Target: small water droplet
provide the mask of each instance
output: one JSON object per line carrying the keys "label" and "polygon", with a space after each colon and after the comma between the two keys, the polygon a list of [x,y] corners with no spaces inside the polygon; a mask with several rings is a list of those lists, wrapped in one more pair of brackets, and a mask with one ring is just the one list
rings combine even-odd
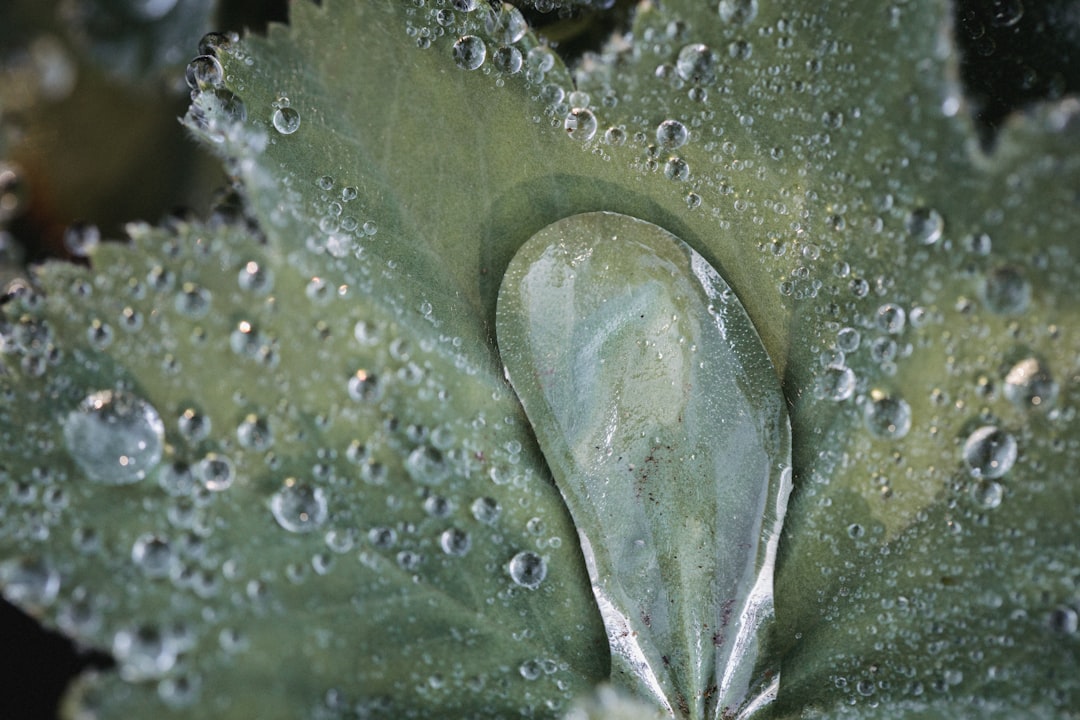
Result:
{"label": "small water droplet", "polygon": [[963,445],[963,458],[972,476],[978,478],[996,479],[1006,474],[1013,466],[1017,458],[1018,450],[1015,437],[995,426],[981,426],[970,434]]}
{"label": "small water droplet", "polygon": [[357,402],[372,403],[381,399],[383,392],[383,386],[378,375],[363,369],[358,369],[349,379],[347,386],[349,396]]}
{"label": "small water droplet", "polygon": [[465,556],[471,547],[471,539],[468,533],[456,528],[449,528],[440,535],[440,546],[445,553],[452,556]]}
{"label": "small water droplet", "polygon": [[458,39],[453,48],[453,58],[458,67],[467,70],[476,70],[485,62],[487,50],[485,43],[478,36],[467,35]]}
{"label": "small water droplet", "polygon": [[1004,395],[1015,405],[1023,409],[1037,408],[1047,409],[1053,406],[1059,393],[1059,387],[1044,364],[1035,358],[1030,357],[1017,362],[1005,376]]}
{"label": "small water droplet", "polygon": [[471,506],[471,511],[474,518],[479,522],[490,525],[495,523],[501,515],[501,508],[496,500],[489,497],[482,497],[475,499]]}
{"label": "small water droplet", "polygon": [[715,80],[717,60],[715,53],[706,45],[699,43],[687,45],[680,50],[676,63],[676,72],[684,81],[702,85],[711,83]]}
{"label": "small water droplet", "polygon": [[131,554],[132,560],[139,568],[146,577],[153,579],[167,577],[172,569],[174,556],[168,540],[153,534],[146,533],[138,537],[133,545]]}
{"label": "small water droplet", "polygon": [[149,403],[126,391],[103,390],[89,395],[66,419],[63,432],[67,449],[77,464],[90,480],[113,485],[133,483],[143,479],[161,461],[164,439],[164,425],[159,414]]}
{"label": "small water droplet", "polygon": [[301,118],[299,112],[291,107],[280,107],[275,109],[272,115],[272,124],[276,131],[283,135],[290,135],[294,133],[299,129],[301,122]]}
{"label": "small water droplet", "polygon": [[546,563],[542,557],[533,552],[523,551],[515,555],[508,564],[508,571],[511,578],[516,584],[529,589],[537,589],[546,576],[547,570]]}
{"label": "small water droplet", "polygon": [[745,25],[750,23],[756,18],[758,11],[758,0],[720,0],[718,8],[719,15],[722,21],[737,25]]}
{"label": "small water droplet", "polygon": [[835,367],[827,367],[822,374],[817,377],[816,390],[818,397],[837,402],[850,398],[854,392],[856,385],[856,375],[849,367]]}
{"label": "small water droplet", "polygon": [[7,600],[26,609],[40,609],[51,605],[59,593],[61,582],[60,574],[50,565],[41,559],[20,558],[7,560],[0,564],[0,585]]}
{"label": "small water droplet", "polygon": [[492,55],[492,62],[496,70],[503,73],[510,74],[516,74],[521,70],[524,61],[522,53],[518,48],[511,46],[501,46],[494,51]]}
{"label": "small water droplet", "polygon": [[484,20],[486,30],[490,36],[505,45],[511,45],[521,39],[527,31],[528,25],[520,10],[512,5],[500,2],[489,8]]}
{"label": "small water droplet", "polygon": [[408,456],[405,463],[406,469],[411,477],[418,482],[430,485],[440,484],[449,476],[450,468],[442,452],[430,445],[421,445],[413,450]]}
{"label": "small water droplet", "polygon": [[218,88],[223,84],[224,71],[219,60],[214,55],[206,54],[194,58],[188,65],[185,72],[185,79],[189,88],[196,91]]}
{"label": "small water droplet", "polygon": [[867,428],[878,437],[893,439],[903,438],[909,432],[911,425],[911,412],[909,404],[904,399],[888,396],[880,396],[868,403],[864,413],[864,417]]}
{"label": "small water droplet", "polygon": [[195,472],[206,489],[211,491],[218,492],[228,489],[235,480],[235,472],[232,462],[228,457],[215,453],[209,453],[196,465]]}
{"label": "small water droplet", "polygon": [[305,533],[313,531],[325,523],[328,515],[327,500],[323,489],[300,482],[294,478],[287,478],[281,489],[272,496],[270,505],[272,514],[279,525],[287,531],[297,533]]}
{"label": "small water droplet", "polygon": [[564,128],[571,138],[580,142],[584,142],[592,139],[596,132],[597,128],[597,121],[595,116],[590,110],[582,108],[573,108],[566,117],[564,123]]}
{"label": "small water droplet", "polygon": [[177,657],[177,646],[168,635],[151,626],[136,627],[119,630],[114,636],[112,646],[112,653],[117,662],[121,676],[126,680],[134,682],[161,677],[174,667]]}
{"label": "small water droplet", "polygon": [[1031,286],[1020,269],[1011,265],[1003,265],[993,269],[987,274],[983,287],[983,297],[987,307],[991,312],[1001,315],[1011,315],[1022,314],[1028,307],[1031,296]]}
{"label": "small water droplet", "polygon": [[905,229],[912,238],[923,245],[931,245],[935,243],[941,238],[944,227],[944,221],[941,215],[934,209],[925,207],[920,207],[910,211],[905,219]]}
{"label": "small water droplet", "polygon": [[903,308],[893,303],[887,303],[880,306],[877,311],[876,321],[879,329],[889,334],[899,334],[904,329],[906,321],[906,314]]}
{"label": "small water droplet", "polygon": [[660,123],[656,131],[656,140],[659,145],[668,149],[676,149],[684,145],[687,141],[689,137],[689,132],[683,123],[672,119],[667,119]]}
{"label": "small water droplet", "polygon": [[65,249],[75,257],[87,257],[100,244],[101,236],[99,229],[96,225],[81,222],[77,222],[69,225],[64,231],[63,238]]}

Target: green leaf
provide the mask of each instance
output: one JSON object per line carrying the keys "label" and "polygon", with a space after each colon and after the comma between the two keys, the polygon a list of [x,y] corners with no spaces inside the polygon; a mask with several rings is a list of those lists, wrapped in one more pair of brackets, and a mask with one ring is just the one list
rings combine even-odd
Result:
{"label": "green leaf", "polygon": [[[1076,386],[1080,158],[1075,99],[1041,107],[1011,121],[993,157],[981,154],[955,86],[945,2],[918,0],[868,10],[864,3],[644,2],[626,31],[569,70],[533,34],[509,37],[478,4],[325,1],[293,3],[293,26],[214,48],[193,68],[198,91],[186,123],[224,157],[250,212],[248,228],[183,227],[180,245],[156,230],[135,251],[101,250],[95,272],[50,268],[40,278],[48,297],[26,292],[4,306],[4,492],[0,536],[5,593],[87,642],[126,651],[174,618],[188,621],[196,637],[160,680],[99,679],[98,714],[143,715],[184,687],[200,688],[191,716],[228,716],[248,704],[268,717],[341,712],[340,702],[368,709],[382,697],[403,713],[553,715],[607,673],[605,637],[573,531],[523,414],[505,383],[494,334],[497,293],[505,270],[526,239],[562,217],[603,209],[667,228],[721,273],[753,323],[790,404],[794,490],[777,559],[775,652],[782,664],[777,716],[963,715],[970,706],[995,713],[1063,714],[1079,703],[1080,635],[1077,631]],[[400,550],[442,560],[358,622],[350,611],[360,551],[397,578],[398,556],[359,543],[328,572],[293,587],[288,569],[315,565],[317,532],[268,543],[264,531],[282,536],[270,500],[289,476],[315,484],[358,476],[364,491],[327,490],[328,524],[340,507],[363,531],[401,522]],[[141,480],[118,486],[93,483],[64,446],[68,414],[102,390],[146,400],[164,420],[162,464]],[[455,499],[453,523],[469,523],[471,499],[498,492],[506,523],[468,555],[485,558],[476,597],[464,564],[438,554],[448,522],[427,515],[425,492]],[[199,524],[175,531],[156,478],[176,460],[197,464],[211,452],[231,457],[238,476],[229,490],[192,492]],[[461,464],[435,490],[414,479],[406,460],[427,441],[408,426],[449,426],[470,450],[442,457]],[[131,556],[143,533],[167,533],[170,546],[199,529],[179,581],[146,577]],[[511,558],[526,551],[549,557],[541,586],[486,601],[492,583],[508,583]],[[369,489],[347,462],[351,440],[372,438],[388,484]],[[250,256],[275,271],[274,302],[241,294],[236,281]],[[251,413],[266,420],[276,437],[272,459],[242,447],[237,431]],[[391,380],[374,410],[347,395],[358,369]],[[438,628],[483,627],[493,638],[475,646],[424,634]],[[1001,431],[1017,446],[987,467],[978,441]],[[251,612],[250,580],[271,585],[267,614]],[[372,345],[351,340],[357,321],[385,331]],[[212,290],[212,312],[200,319],[183,314],[199,306],[199,287]],[[180,284],[156,291],[157,265],[171,269]],[[373,666],[386,638],[395,653],[382,674]],[[219,576],[222,595],[200,597],[206,575]],[[425,662],[447,657],[457,664],[439,677]],[[187,439],[203,415],[212,421],[207,438]],[[481,690],[461,683],[475,671],[489,679]],[[100,625],[75,630],[87,607]],[[113,346],[100,351],[103,325],[112,327]]]}
{"label": "green leaf", "polygon": [[563,219],[534,235],[518,252],[505,275],[498,305],[498,336],[504,363],[576,523],[597,602],[605,620],[618,682],[680,717],[724,718],[772,699],[776,660],[761,657],[772,621],[772,577],[779,532],[790,489],[790,430],[777,376],[745,312],[724,280],[689,246],[655,225],[613,213],[592,213]]}
{"label": "green leaf", "polygon": [[5,484],[0,575],[7,596],[85,644],[112,650],[119,672],[95,677],[81,692],[85,710],[101,717],[144,716],[168,706],[179,717],[293,717],[351,706],[377,713],[435,712],[480,717],[549,712],[606,676],[605,642],[568,518],[532,444],[512,393],[499,376],[480,372],[433,325],[411,322],[400,309],[382,303],[378,277],[362,291],[299,273],[284,250],[253,238],[245,227],[180,225],[174,234],[136,227],[134,248],[103,244],[93,256],[97,271],[57,264],[44,267],[40,280],[50,293],[27,292],[5,306],[2,432]]}

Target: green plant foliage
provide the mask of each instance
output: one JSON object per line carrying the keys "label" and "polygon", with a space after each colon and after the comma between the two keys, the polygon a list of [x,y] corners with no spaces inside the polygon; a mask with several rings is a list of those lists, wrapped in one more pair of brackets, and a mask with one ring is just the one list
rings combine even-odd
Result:
{"label": "green plant foliage", "polygon": [[[780,666],[779,695],[760,717],[1075,717],[1080,697],[1077,447],[1077,193],[1080,175],[1075,99],[1035,108],[1003,129],[993,156],[981,154],[957,86],[944,1],[912,0],[874,9],[854,0],[818,4],[672,0],[638,6],[631,27],[569,70],[508,8],[493,13],[480,3],[325,0],[293,3],[291,25],[233,42],[221,35],[192,67],[193,101],[184,123],[223,158],[245,201],[246,222],[135,229],[132,247],[99,247],[88,270],[49,264],[4,305],[0,466],[7,489],[0,501],[0,581],[6,597],[85,642],[113,650],[121,671],[88,680],[70,701],[90,718],[151,716],[163,704],[186,717],[559,716],[609,674],[608,645],[575,530],[547,468],[561,471],[504,380],[502,360],[524,352],[495,342],[497,296],[507,267],[531,235],[583,211],[622,213],[672,232],[723,277],[755,329],[789,404],[794,486],[776,562],[773,632],[761,667]],[[625,707],[601,695],[577,707],[578,716]]]}
{"label": "green plant foliage", "polygon": [[779,532],[790,489],[790,431],[778,378],[742,306],[720,276],[691,248],[655,225],[613,213],[589,213],[564,219],[535,234],[518,252],[504,276],[498,304],[498,338],[507,371],[575,521],[595,595],[608,631],[617,681],[672,713],[692,717],[728,717],[771,700],[777,668],[759,665],[772,622],[772,580]]}

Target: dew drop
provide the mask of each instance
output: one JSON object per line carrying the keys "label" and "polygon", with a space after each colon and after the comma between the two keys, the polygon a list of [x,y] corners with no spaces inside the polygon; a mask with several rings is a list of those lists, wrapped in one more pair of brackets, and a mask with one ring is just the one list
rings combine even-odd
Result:
{"label": "dew drop", "polygon": [[508,74],[516,74],[521,70],[523,63],[523,57],[521,52],[518,48],[511,46],[502,46],[495,50],[492,56],[492,62],[497,71]]}
{"label": "dew drop", "polygon": [[941,215],[933,208],[919,207],[909,212],[905,219],[905,228],[908,234],[919,243],[926,245],[933,245],[941,238],[944,227],[944,221]]}
{"label": "dew drop", "polygon": [[471,539],[468,533],[456,528],[449,528],[440,535],[440,545],[443,551],[448,555],[457,557],[466,555],[471,547]]}
{"label": "dew drop", "polygon": [[121,676],[126,680],[134,682],[161,677],[171,670],[177,660],[177,648],[171,637],[150,626],[122,629],[113,636],[112,653],[117,662]]}
{"label": "dew drop", "polygon": [[50,565],[39,559],[9,559],[0,564],[0,587],[7,600],[26,609],[31,608],[39,609],[50,605],[56,598],[60,590],[61,580],[59,573]]}
{"label": "dew drop", "polygon": [[677,157],[672,157],[665,163],[664,170],[665,177],[671,180],[682,182],[688,180],[690,176],[690,170],[687,162],[681,158]]}
{"label": "dew drop", "polygon": [[413,450],[408,456],[405,463],[406,469],[411,477],[418,482],[429,485],[441,484],[449,475],[450,469],[442,452],[430,445],[421,445]]}
{"label": "dew drop", "polygon": [[715,79],[717,60],[715,53],[706,45],[698,43],[685,46],[679,52],[676,63],[676,72],[684,81],[700,85],[712,83]]}
{"label": "dew drop", "polygon": [[313,531],[325,523],[328,515],[327,501],[323,490],[298,481],[294,478],[287,478],[282,488],[272,496],[270,505],[272,514],[279,525],[287,531],[295,533],[305,533]]}
{"label": "dew drop", "polygon": [[1022,409],[1038,408],[1045,409],[1052,407],[1058,395],[1059,387],[1046,367],[1037,358],[1029,357],[1018,362],[1009,370],[1005,377],[1004,394],[1013,404]]}
{"label": "dew drop", "polygon": [[470,508],[473,516],[479,522],[489,525],[494,524],[499,518],[501,514],[501,508],[495,499],[488,497],[482,497],[475,499]]}
{"label": "dew drop", "polygon": [[581,142],[585,142],[593,138],[597,129],[597,121],[595,116],[590,110],[582,108],[573,108],[566,117],[564,123],[564,128],[570,137],[575,140]]}
{"label": "dew drop", "polygon": [[756,18],[758,11],[758,0],[720,0],[718,8],[719,15],[722,21],[737,25],[745,25],[751,22]]}
{"label": "dew drop", "polygon": [[684,145],[687,141],[689,136],[689,132],[683,123],[672,119],[667,119],[660,123],[656,131],[656,140],[658,144],[667,149],[676,149]]}
{"label": "dew drop", "polygon": [[142,534],[133,544],[131,556],[133,561],[146,577],[153,579],[167,577],[172,567],[174,556],[169,542],[165,539],[153,534]]}
{"label": "dew drop", "polygon": [[254,414],[248,414],[238,426],[236,432],[237,440],[241,447],[257,451],[263,451],[269,449],[273,444],[274,438],[268,422]]}
{"label": "dew drop", "polygon": [[220,87],[223,83],[224,71],[219,60],[214,55],[204,54],[193,59],[188,65],[185,72],[185,79],[189,88],[198,91]]}
{"label": "dew drop", "polygon": [[1001,315],[1014,315],[1023,313],[1028,307],[1031,295],[1031,286],[1019,268],[1009,265],[1003,265],[993,269],[987,274],[983,287],[983,297],[987,307],[991,312]]}
{"label": "dew drop", "polygon": [[293,108],[289,107],[280,107],[275,109],[272,115],[272,124],[276,131],[283,135],[290,135],[294,133],[300,128],[301,120],[299,112]]}
{"label": "dew drop", "polygon": [[355,401],[367,403],[377,402],[382,397],[383,387],[378,375],[363,369],[358,369],[349,379],[347,386],[349,396]]}
{"label": "dew drop", "polygon": [[547,568],[545,560],[534,552],[524,551],[515,555],[508,564],[508,571],[511,578],[517,585],[531,589],[537,589],[546,576]]}
{"label": "dew drop", "polygon": [[478,36],[467,35],[458,39],[453,46],[453,58],[458,67],[467,70],[476,70],[484,63],[487,51],[485,43]]}
{"label": "dew drop", "polygon": [[162,455],[164,438],[164,425],[159,414],[149,403],[126,391],[104,390],[88,395],[66,419],[63,432],[67,449],[77,464],[90,480],[111,485],[129,484],[141,480],[159,464]]}
{"label": "dew drop", "polygon": [[890,302],[878,307],[876,321],[879,329],[889,334],[899,334],[904,328],[906,321],[906,314],[903,308]]}
{"label": "dew drop", "polygon": [[969,435],[963,446],[963,459],[973,477],[992,479],[1000,478],[1012,468],[1017,458],[1018,450],[1015,437],[995,426],[981,426]]}
{"label": "dew drop", "polygon": [[1004,494],[1004,489],[1002,485],[994,480],[988,480],[984,479],[977,482],[971,487],[971,494],[972,498],[977,504],[986,509],[993,509],[1001,505]]}
{"label": "dew drop", "polygon": [[200,460],[195,469],[196,474],[206,489],[211,491],[218,492],[228,489],[233,483],[235,479],[235,472],[232,462],[228,457],[214,453],[210,453]]}
{"label": "dew drop", "polygon": [[63,241],[65,249],[75,257],[86,257],[100,244],[101,238],[100,230],[95,225],[79,222],[68,225],[63,234]]}
{"label": "dew drop", "polygon": [[867,428],[877,437],[893,439],[903,438],[909,432],[911,425],[911,412],[909,404],[904,399],[888,396],[881,396],[871,401],[866,407],[864,417]]}
{"label": "dew drop", "polygon": [[818,397],[837,402],[850,398],[854,392],[856,385],[856,375],[849,367],[829,367],[817,378],[816,389]]}
{"label": "dew drop", "polygon": [[507,3],[497,3],[497,6],[490,7],[484,19],[485,29],[490,36],[506,45],[511,45],[521,39],[525,34],[528,28],[526,20],[519,9]]}

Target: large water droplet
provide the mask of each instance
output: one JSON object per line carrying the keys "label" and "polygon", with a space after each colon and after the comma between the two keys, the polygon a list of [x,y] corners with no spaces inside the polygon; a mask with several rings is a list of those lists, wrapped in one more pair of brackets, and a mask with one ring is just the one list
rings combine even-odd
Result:
{"label": "large water droplet", "polygon": [[547,570],[546,563],[542,557],[532,552],[524,551],[517,554],[511,559],[508,565],[508,571],[511,578],[518,585],[531,589],[537,589],[546,576]]}
{"label": "large water droplet", "polygon": [[972,476],[979,478],[995,479],[1003,476],[1012,468],[1017,458],[1018,450],[1015,438],[1010,434],[1001,430],[995,426],[982,426],[970,434],[963,446],[963,458]]}
{"label": "large water droplet", "polygon": [[271,512],[280,526],[290,532],[305,533],[316,529],[325,523],[328,514],[327,501],[323,490],[298,481],[294,478],[285,479],[284,487],[271,497]]}
{"label": "large water droplet", "polygon": [[816,380],[816,394],[821,398],[838,402],[850,398],[856,387],[856,375],[849,367],[827,367]]}
{"label": "large water droplet", "polygon": [[78,466],[92,481],[115,485],[134,483],[144,478],[161,460],[164,437],[164,425],[159,414],[149,403],[126,391],[103,390],[89,395],[66,419],[63,430],[66,447]]}

